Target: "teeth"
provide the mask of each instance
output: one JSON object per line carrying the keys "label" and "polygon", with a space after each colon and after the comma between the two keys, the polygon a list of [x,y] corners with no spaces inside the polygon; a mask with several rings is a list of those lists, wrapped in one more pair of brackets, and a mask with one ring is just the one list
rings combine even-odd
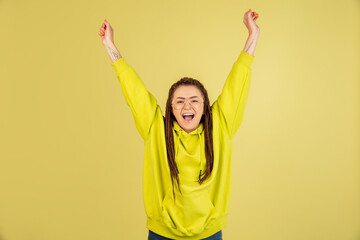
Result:
{"label": "teeth", "polygon": [[183,116],[193,116],[195,114],[189,114],[191,113],[187,114],[183,114]]}

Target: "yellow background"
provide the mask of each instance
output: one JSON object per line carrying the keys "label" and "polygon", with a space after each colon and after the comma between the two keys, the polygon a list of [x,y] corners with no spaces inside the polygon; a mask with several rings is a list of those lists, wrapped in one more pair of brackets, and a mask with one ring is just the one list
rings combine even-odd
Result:
{"label": "yellow background", "polygon": [[138,73],[163,110],[171,84],[185,76],[193,77],[204,83],[212,103],[218,96],[235,60],[243,49],[248,33],[243,21],[243,15],[249,8],[259,13],[258,25],[261,31],[252,68],[252,82],[243,122],[233,140],[232,191],[228,225],[223,231],[223,240],[360,240],[360,74],[359,70],[360,58],[360,0],[332,1],[241,1],[187,0],[135,1],[110,0],[100,1],[50,1],[0,0],[0,240],[88,240],[147,239],[146,218],[142,195],[142,179],[144,144],[137,130],[106,51],[102,45],[98,32],[103,20],[107,19],[114,29],[115,43],[123,56]]}

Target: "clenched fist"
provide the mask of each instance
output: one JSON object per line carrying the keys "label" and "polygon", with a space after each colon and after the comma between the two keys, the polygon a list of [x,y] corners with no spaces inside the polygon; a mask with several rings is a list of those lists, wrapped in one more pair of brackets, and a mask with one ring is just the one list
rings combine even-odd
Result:
{"label": "clenched fist", "polygon": [[102,42],[105,45],[109,43],[114,43],[113,30],[113,29],[107,21],[106,18],[100,29],[99,34],[101,36]]}
{"label": "clenched fist", "polygon": [[254,33],[258,33],[261,31],[256,23],[257,18],[258,20],[259,14],[255,12],[250,11],[252,10],[250,8],[249,11],[245,12],[244,16],[243,21],[249,32],[249,34]]}

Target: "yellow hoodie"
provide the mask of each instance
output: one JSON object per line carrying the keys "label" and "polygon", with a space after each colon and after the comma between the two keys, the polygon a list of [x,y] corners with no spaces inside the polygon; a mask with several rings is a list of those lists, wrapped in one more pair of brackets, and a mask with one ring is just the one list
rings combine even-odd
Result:
{"label": "yellow hoodie", "polygon": [[255,57],[241,50],[240,55],[233,65],[230,73],[227,78],[222,91],[217,100],[211,106],[213,121],[213,127],[212,134],[213,138],[214,162],[212,175],[200,185],[197,181],[199,177],[199,170],[204,171],[206,163],[205,150],[205,140],[203,124],[199,124],[198,128],[189,133],[183,131],[177,121],[173,122],[173,129],[175,156],[175,160],[178,166],[180,184],[182,196],[175,185],[176,202],[173,201],[172,184],[167,158],[165,135],[164,117],[155,97],[149,92],[136,72],[122,57],[111,64],[114,68],[126,101],[132,112],[136,127],[144,140],[145,150],[143,168],[143,194],[145,210],[147,215],[147,228],[158,234],[171,239],[202,239],[210,236],[223,229],[226,225],[226,220],[229,210],[231,183],[231,163],[232,139],[242,121],[250,85],[251,71],[250,65]]}

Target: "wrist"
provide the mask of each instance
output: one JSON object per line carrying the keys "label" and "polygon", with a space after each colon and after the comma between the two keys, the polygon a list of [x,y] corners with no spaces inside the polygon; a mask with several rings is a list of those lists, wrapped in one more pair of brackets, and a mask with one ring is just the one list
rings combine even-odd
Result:
{"label": "wrist", "polygon": [[116,45],[111,41],[104,41],[103,44],[105,47],[110,46],[112,47]]}

